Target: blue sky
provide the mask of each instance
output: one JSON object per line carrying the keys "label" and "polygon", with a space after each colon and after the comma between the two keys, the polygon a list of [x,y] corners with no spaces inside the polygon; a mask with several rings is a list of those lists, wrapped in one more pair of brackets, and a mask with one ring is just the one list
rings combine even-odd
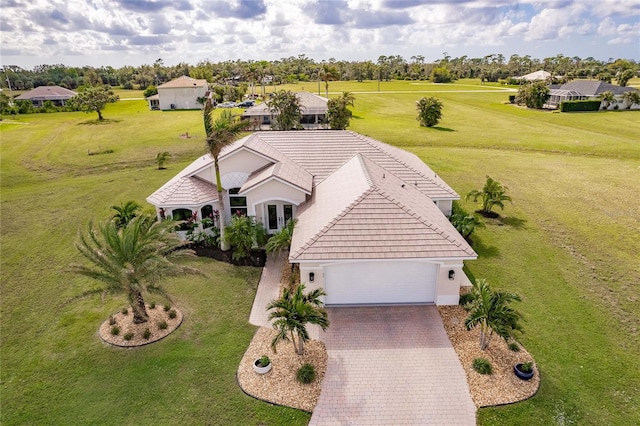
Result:
{"label": "blue sky", "polygon": [[17,65],[27,69],[42,64],[62,64],[74,66],[115,66],[151,64],[160,57],[167,66],[182,62],[194,64],[207,59],[215,62],[229,60],[273,60],[304,54],[315,60],[375,60],[382,55],[402,55],[406,60],[419,55],[430,61],[442,58],[444,52],[451,56],[482,57],[491,53],[502,54],[508,59],[512,53],[541,59],[559,54],[600,59],[625,58],[640,61],[640,0],[250,0],[0,0],[0,65]]}

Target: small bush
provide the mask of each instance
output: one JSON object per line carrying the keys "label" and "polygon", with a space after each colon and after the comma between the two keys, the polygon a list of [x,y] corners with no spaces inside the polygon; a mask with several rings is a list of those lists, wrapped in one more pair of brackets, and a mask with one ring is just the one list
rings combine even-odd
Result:
{"label": "small bush", "polygon": [[162,322],[158,322],[158,325],[159,329],[164,330],[168,328],[168,325],[166,321],[160,321]]}
{"label": "small bush", "polygon": [[123,336],[125,340],[129,341],[130,340],[134,337],[134,333],[133,332],[129,332],[127,333]]}
{"label": "small bush", "polygon": [[515,101],[516,96],[514,95],[509,95],[509,103],[514,105]]}
{"label": "small bush", "polygon": [[473,360],[473,364],[472,365],[474,370],[480,374],[487,375],[491,375],[492,373],[492,368],[491,364],[487,359],[483,358],[477,358]]}
{"label": "small bush", "polygon": [[315,367],[309,363],[305,363],[297,370],[296,377],[297,381],[304,384],[309,384],[315,380],[316,374]]}
{"label": "small bush", "polygon": [[156,305],[155,302],[151,302],[149,306],[150,309],[155,309]]}
{"label": "small bush", "polygon": [[128,310],[127,308],[123,308],[121,311],[122,314],[124,315],[128,315]]}
{"label": "small bush", "polygon": [[525,362],[527,363],[522,363],[522,365],[520,367],[520,371],[522,371],[524,373],[531,373],[533,370],[533,363],[531,362]]}
{"label": "small bush", "polygon": [[143,334],[143,338],[146,340],[150,338],[151,334],[151,333],[149,329],[150,328],[146,328]]}
{"label": "small bush", "polygon": [[519,352],[521,348],[520,347],[516,342],[513,342],[508,345],[510,351],[511,350],[513,352]]}
{"label": "small bush", "polygon": [[111,314],[109,317],[109,323],[110,325],[114,325],[116,324],[116,320]]}
{"label": "small bush", "polygon": [[263,355],[259,360],[258,366],[261,367],[265,367],[271,363],[269,362],[271,362],[269,357],[265,355]]}
{"label": "small bush", "polygon": [[111,334],[115,336],[119,335],[120,331],[120,328],[117,326],[113,326],[111,329]]}
{"label": "small bush", "polygon": [[177,316],[177,312],[173,309],[169,311],[168,315],[170,319],[175,319]]}
{"label": "small bush", "polygon": [[466,294],[462,294],[459,299],[459,304],[464,307],[469,303],[473,301],[473,295],[470,293],[464,293]]}
{"label": "small bush", "polygon": [[171,306],[169,304],[165,304],[164,307],[164,311],[167,312],[171,309]]}

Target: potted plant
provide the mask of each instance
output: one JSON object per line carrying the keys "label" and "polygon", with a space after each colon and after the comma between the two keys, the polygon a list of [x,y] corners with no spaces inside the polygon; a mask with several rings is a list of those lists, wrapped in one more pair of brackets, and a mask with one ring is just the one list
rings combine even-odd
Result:
{"label": "potted plant", "polygon": [[253,367],[255,372],[259,374],[265,374],[270,371],[272,366],[269,357],[265,355],[262,356],[262,357],[255,360],[254,363]]}
{"label": "potted plant", "polygon": [[526,362],[524,363],[519,363],[514,366],[514,371],[517,377],[523,380],[528,380],[532,378],[534,374],[533,366],[533,362]]}

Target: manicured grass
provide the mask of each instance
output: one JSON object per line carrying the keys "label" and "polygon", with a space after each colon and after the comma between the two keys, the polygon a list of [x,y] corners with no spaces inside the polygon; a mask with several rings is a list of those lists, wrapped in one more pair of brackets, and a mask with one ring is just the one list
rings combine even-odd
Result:
{"label": "manicured grass", "polygon": [[[80,260],[72,244],[79,228],[92,218],[100,220],[110,215],[109,206],[131,199],[140,202],[205,150],[200,111],[150,112],[145,101],[122,101],[105,109],[105,124],[95,124],[95,114],[73,113],[39,114],[17,117],[18,124],[1,123],[0,172],[2,219],[1,391],[3,424],[78,423],[305,424],[310,416],[295,410],[272,407],[243,395],[235,383],[235,370],[254,330],[247,322],[259,271],[199,259],[192,261],[208,277],[184,277],[164,284],[186,316],[181,329],[162,342],[130,351],[105,347],[95,335],[100,322],[125,304],[124,298],[91,298],[62,305],[67,299],[96,284],[64,272],[70,262]],[[619,112],[559,114],[527,110],[503,104],[509,94],[468,80],[438,93],[376,93],[377,83],[330,82],[332,95],[346,89],[356,93],[355,117],[350,129],[415,152],[461,194],[482,186],[487,173],[507,186],[515,204],[507,204],[502,221],[492,221],[474,237],[479,260],[467,264],[474,276],[488,279],[495,287],[512,289],[524,298],[518,307],[527,317],[522,342],[537,360],[543,383],[537,395],[525,403],[479,411],[479,424],[636,424],[640,422],[639,324],[640,320],[638,253],[640,170],[640,112]],[[444,102],[444,119],[435,129],[421,128],[415,118],[415,101],[421,96],[436,96]],[[382,89],[397,92],[441,89],[426,82],[382,82]],[[165,150],[175,155],[164,172],[155,169],[155,154]],[[86,151],[110,147],[115,153],[89,156]],[[317,84],[300,83],[291,89],[317,91]],[[179,139],[187,130],[193,139]]]}

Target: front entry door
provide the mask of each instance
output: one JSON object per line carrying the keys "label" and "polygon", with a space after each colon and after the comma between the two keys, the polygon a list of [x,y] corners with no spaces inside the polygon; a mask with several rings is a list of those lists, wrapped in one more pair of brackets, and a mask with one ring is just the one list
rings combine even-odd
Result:
{"label": "front entry door", "polygon": [[293,217],[293,206],[290,204],[281,204],[267,204],[267,228],[270,233],[274,233],[280,231],[284,226],[287,221]]}

